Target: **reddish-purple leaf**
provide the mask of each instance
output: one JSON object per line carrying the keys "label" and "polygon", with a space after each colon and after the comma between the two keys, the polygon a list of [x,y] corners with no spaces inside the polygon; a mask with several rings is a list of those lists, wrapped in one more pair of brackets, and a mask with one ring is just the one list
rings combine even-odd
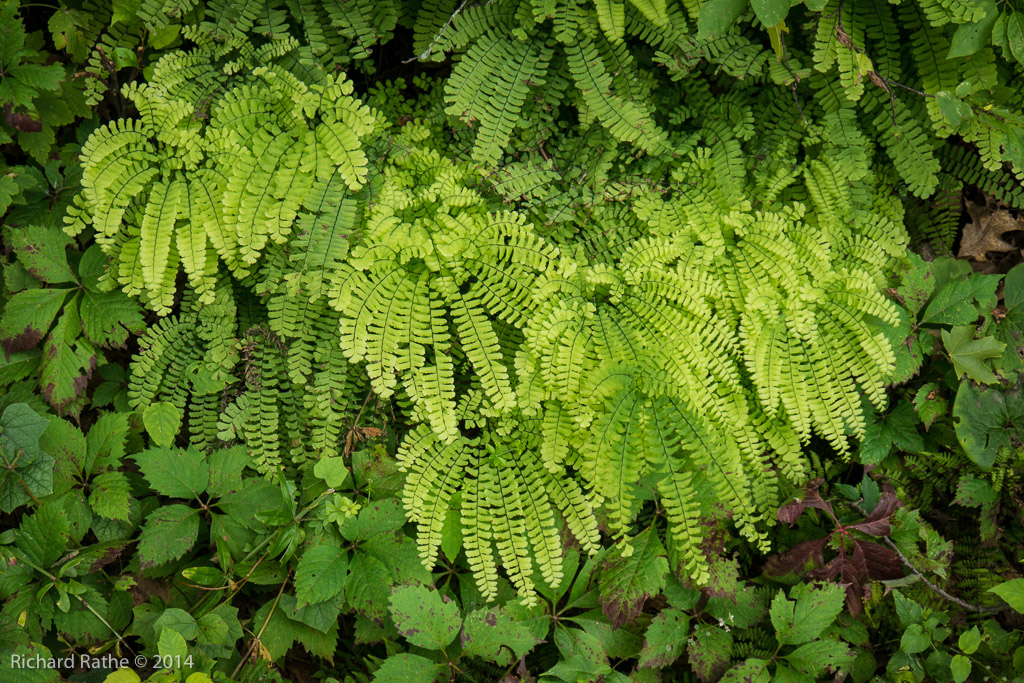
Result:
{"label": "reddish-purple leaf", "polygon": [[777,514],[779,521],[793,526],[801,514],[808,508],[817,508],[826,512],[834,519],[831,504],[821,498],[818,490],[823,482],[822,478],[817,478],[809,483],[805,488],[800,497],[780,507]]}
{"label": "reddish-purple leaf", "polygon": [[824,564],[823,549],[828,537],[810,540],[799,543],[788,550],[769,558],[765,564],[764,571],[765,575],[778,577],[790,574],[802,574],[808,562],[812,561],[814,566],[818,567]]}

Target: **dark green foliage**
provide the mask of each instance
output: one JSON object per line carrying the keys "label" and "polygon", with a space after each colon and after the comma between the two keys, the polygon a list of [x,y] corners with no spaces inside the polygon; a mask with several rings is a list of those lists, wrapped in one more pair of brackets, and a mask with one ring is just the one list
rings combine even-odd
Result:
{"label": "dark green foliage", "polygon": [[[1,146],[0,433],[0,679],[171,683],[517,681],[1010,681],[1023,674],[1021,551],[1024,546],[1024,267],[1016,256],[1024,201],[1024,6],[985,0],[383,0],[61,1],[57,4],[0,3]],[[127,657],[129,663],[23,668],[16,656],[91,653]],[[985,234],[994,214],[1004,231]]]}

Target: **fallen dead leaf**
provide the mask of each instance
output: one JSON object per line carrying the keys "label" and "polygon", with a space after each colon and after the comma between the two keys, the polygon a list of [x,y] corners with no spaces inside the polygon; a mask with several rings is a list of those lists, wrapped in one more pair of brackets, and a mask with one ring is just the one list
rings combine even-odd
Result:
{"label": "fallen dead leaf", "polygon": [[986,204],[980,204],[967,200],[966,206],[972,221],[964,227],[958,258],[987,262],[989,253],[1006,253],[1016,251],[1017,247],[1002,238],[1006,233],[1014,231],[1024,231],[1024,218],[1014,216],[1005,209],[1001,208],[997,200],[986,195]]}

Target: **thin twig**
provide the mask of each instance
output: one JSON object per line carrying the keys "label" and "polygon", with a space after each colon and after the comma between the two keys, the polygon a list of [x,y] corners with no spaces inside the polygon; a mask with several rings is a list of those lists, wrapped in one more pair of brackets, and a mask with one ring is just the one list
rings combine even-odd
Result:
{"label": "thin twig", "polygon": [[469,0],[463,0],[452,14],[427,49],[420,54],[403,61],[402,63],[405,64],[415,61],[421,61],[427,59],[431,54],[435,46],[444,35],[452,23],[454,19],[464,8]]}

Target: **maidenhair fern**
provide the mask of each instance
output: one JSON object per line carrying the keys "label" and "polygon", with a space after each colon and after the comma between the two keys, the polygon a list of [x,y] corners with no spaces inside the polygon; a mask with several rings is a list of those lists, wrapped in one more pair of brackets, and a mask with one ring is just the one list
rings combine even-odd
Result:
{"label": "maidenhair fern", "polygon": [[[864,434],[896,365],[898,312],[883,294],[887,275],[906,247],[904,195],[931,201],[937,188],[980,178],[1009,197],[1018,197],[1008,180],[1022,171],[1018,99],[1002,93],[992,45],[964,53],[954,32],[981,18],[973,3],[925,1],[798,4],[764,28],[765,2],[725,19],[704,12],[712,3],[647,0],[500,0],[478,4],[429,0],[401,18],[398,4],[296,2],[212,3],[202,25],[182,30],[191,47],[170,53],[154,65],[146,83],[122,89],[139,116],[100,127],[83,147],[83,190],[66,220],[69,233],[91,230],[112,262],[105,283],[138,298],[161,317],[141,339],[128,389],[134,409],[163,400],[182,410],[193,444],[205,449],[244,443],[255,469],[267,476],[351,454],[362,421],[374,415],[396,438],[407,518],[416,526],[420,558],[429,569],[456,535],[483,597],[497,596],[502,571],[526,600],[561,581],[565,538],[596,551],[604,530],[628,557],[631,537],[657,510],[672,554],[696,584],[713,578],[706,550],[712,528],[728,519],[747,540],[765,549],[780,498],[808,475],[802,446],[819,436],[841,456]],[[376,82],[362,99],[337,67],[361,58],[400,25],[412,28],[416,57],[425,62],[453,58],[448,79]],[[945,142],[954,136],[978,148],[968,156]],[[161,3],[145,2],[146,17],[167,15]]]}

